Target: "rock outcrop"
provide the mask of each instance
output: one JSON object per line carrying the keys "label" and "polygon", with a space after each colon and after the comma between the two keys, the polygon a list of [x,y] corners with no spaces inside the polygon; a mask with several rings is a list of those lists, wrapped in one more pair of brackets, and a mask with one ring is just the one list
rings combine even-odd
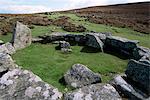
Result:
{"label": "rock outcrop", "polygon": [[101,81],[101,76],[98,74],[93,72],[85,66],[81,64],[76,64],[72,66],[70,70],[68,70],[68,71],[64,76],[65,82],[70,86],[74,88],[78,88],[88,85],[96,83],[100,83]]}
{"label": "rock outcrop", "polygon": [[11,56],[5,53],[1,53],[0,51],[0,73],[2,73],[6,71],[14,68],[17,67],[17,66],[12,59]]}
{"label": "rock outcrop", "polygon": [[[103,48],[104,44],[97,35],[90,33],[88,34],[86,34],[87,41],[86,44],[87,46],[92,47],[98,49],[100,49],[103,53]],[[105,36],[102,36],[102,38],[105,38]]]}
{"label": "rock outcrop", "polygon": [[132,86],[134,85],[130,85],[123,77],[124,77],[126,76],[122,76],[118,75],[114,77],[113,80],[110,81],[110,85],[111,83],[116,89],[122,97],[131,99],[132,100],[142,100],[146,99],[147,96],[141,91],[135,87]]}
{"label": "rock outcrop", "polygon": [[15,29],[14,29],[12,41],[11,41],[13,45],[16,50],[22,49],[30,45],[32,41],[31,31],[27,26],[22,24],[23,23],[17,22],[16,25]]}
{"label": "rock outcrop", "polygon": [[118,93],[115,89],[114,87],[109,84],[93,84],[95,85],[86,86],[71,92],[65,94],[64,96],[64,100],[122,100]]}
{"label": "rock outcrop", "polygon": [[128,56],[132,56],[133,55],[133,51],[136,47],[137,48],[138,41],[134,40],[130,40],[128,39],[115,36],[108,36],[106,39],[105,44],[106,48],[111,49],[111,50],[114,49],[117,51],[118,51],[123,54]]}
{"label": "rock outcrop", "polygon": [[150,64],[146,63],[148,64],[145,63],[133,60],[130,60],[128,64],[127,69],[125,72],[125,73],[129,79],[133,80],[135,82],[139,85],[139,87],[143,88],[146,92],[147,93],[150,95]]}
{"label": "rock outcrop", "polygon": [[33,73],[26,70],[16,69],[12,69],[14,70],[9,71],[3,75],[0,79],[0,100],[60,100],[62,96],[62,92],[61,94],[57,89],[52,86],[48,85],[48,84],[43,82],[39,77],[33,74]]}

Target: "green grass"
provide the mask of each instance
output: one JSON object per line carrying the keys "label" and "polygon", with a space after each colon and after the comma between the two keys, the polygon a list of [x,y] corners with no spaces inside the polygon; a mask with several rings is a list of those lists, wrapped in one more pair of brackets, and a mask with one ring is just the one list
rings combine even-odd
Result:
{"label": "green grass", "polygon": [[0,35],[0,40],[3,40],[5,43],[11,41],[12,35],[13,34],[9,33],[6,35]]}
{"label": "green grass", "polygon": [[46,34],[51,34],[53,32],[66,32],[60,27],[52,25],[48,26],[35,26],[34,24],[34,29],[32,29],[32,36],[35,37]]}
{"label": "green grass", "polygon": [[40,76],[43,80],[56,87],[62,91],[64,91],[65,86],[64,86],[58,82],[59,80],[70,67],[74,64],[80,63],[88,66],[92,71],[102,74],[102,78],[103,82],[107,82],[109,80],[114,76],[110,75],[111,72],[116,73],[123,73],[125,69],[127,64],[127,60],[123,60],[119,58],[109,54],[100,53],[86,53],[80,52],[83,47],[78,46],[74,46],[72,47],[73,51],[71,54],[64,54],[60,52],[62,51],[56,51],[55,48],[56,45],[50,44],[43,45],[41,44],[32,44],[31,46],[20,51],[13,55],[13,59],[15,59],[18,65],[23,66],[24,69],[27,69],[32,71],[36,74]]}
{"label": "green grass", "polygon": [[[102,76],[103,83],[108,81],[112,78],[114,74],[111,73],[113,73],[117,74],[118,73],[123,73],[126,68],[127,64],[128,61],[126,60],[121,59],[115,56],[109,54],[99,53],[86,53],[80,52],[82,48],[83,47],[75,46],[72,47],[73,51],[71,54],[63,54],[59,51],[56,51],[55,48],[56,45],[50,44],[42,45],[44,44],[32,44],[32,45],[24,49],[19,51],[15,54],[13,55],[13,59],[16,60],[16,64],[23,66],[24,69],[27,69],[32,71],[36,74],[40,76],[43,80],[56,87],[60,89],[59,90],[63,91],[66,87],[61,84],[58,82],[59,80],[64,74],[73,64],[80,63],[88,66],[92,71],[100,73]],[[113,35],[124,37],[129,39],[138,40],[140,41],[140,45],[143,46],[150,48],[150,35],[143,34],[132,30],[127,28],[121,28],[110,26],[99,24],[90,23],[90,22],[84,20],[84,18],[81,18],[73,14],[61,14],[57,13],[52,15],[48,15],[49,18],[56,19],[60,16],[66,15],[65,16],[71,17],[71,22],[79,25],[80,24],[86,27],[89,31],[102,32],[109,32],[113,33]],[[33,26],[35,27],[32,31],[32,36],[35,37],[40,36],[38,35],[50,34],[53,32],[65,32],[61,27],[53,26],[55,25],[52,25],[48,26]],[[6,42],[10,41],[11,35],[11,34],[4,36],[0,36],[0,39]],[[76,33],[71,33],[74,34]]]}

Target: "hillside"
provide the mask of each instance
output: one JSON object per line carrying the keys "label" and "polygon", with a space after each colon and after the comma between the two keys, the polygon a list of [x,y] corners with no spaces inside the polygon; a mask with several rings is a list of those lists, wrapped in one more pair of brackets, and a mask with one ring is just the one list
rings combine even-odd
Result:
{"label": "hillside", "polygon": [[84,8],[80,9],[79,9],[72,10],[68,11],[76,14],[79,16],[85,17],[86,18],[91,22],[99,24],[103,24],[115,26],[124,27],[128,27],[137,31],[144,33],[149,34],[150,30],[149,31],[150,27],[150,2],[141,2],[139,3],[121,4],[116,5],[104,6],[100,6]]}

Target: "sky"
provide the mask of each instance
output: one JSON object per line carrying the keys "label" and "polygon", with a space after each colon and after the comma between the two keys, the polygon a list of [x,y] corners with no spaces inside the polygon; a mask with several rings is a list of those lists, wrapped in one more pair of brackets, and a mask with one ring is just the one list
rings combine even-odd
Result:
{"label": "sky", "polygon": [[[56,11],[67,10],[71,9],[87,7],[91,6],[95,6],[106,5],[115,4],[128,3],[137,2],[141,2],[146,1],[144,0],[0,0],[0,13],[30,13],[45,12],[52,11]],[[146,0],[147,1],[149,0]]]}

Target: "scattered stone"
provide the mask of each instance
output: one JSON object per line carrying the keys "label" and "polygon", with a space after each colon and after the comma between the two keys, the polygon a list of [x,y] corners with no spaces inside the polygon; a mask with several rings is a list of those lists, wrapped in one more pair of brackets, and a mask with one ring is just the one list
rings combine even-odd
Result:
{"label": "scattered stone", "polygon": [[32,38],[32,43],[42,43],[43,39],[41,38]]}
{"label": "scattered stone", "polygon": [[93,84],[95,85],[86,86],[71,92],[65,94],[64,96],[64,100],[122,100],[118,93],[115,89],[114,87],[109,84]]}
{"label": "scattered stone", "polygon": [[64,76],[65,82],[70,86],[74,88],[78,88],[88,85],[98,83],[102,82],[101,81],[101,76],[98,74],[93,72],[85,66],[81,64],[76,64],[72,66],[71,69],[67,71],[67,72]]}
{"label": "scattered stone", "polygon": [[15,49],[12,45],[12,44],[8,42],[2,45],[0,45],[0,51],[1,53],[5,53],[10,54],[10,55],[15,53]]}
{"label": "scattered stone", "polygon": [[137,48],[138,41],[136,40],[130,40],[125,38],[114,36],[107,36],[105,43],[105,46],[110,49],[111,47],[111,49],[115,49],[124,54],[130,56],[132,56],[133,51],[136,47]]}
{"label": "scattered stone", "polygon": [[63,53],[67,53],[72,52],[71,46],[70,46],[69,42],[64,41],[60,41],[59,43],[59,47]]}
{"label": "scattered stone", "polygon": [[33,74],[33,73],[26,70],[16,69],[12,69],[14,70],[9,71],[3,75],[0,79],[0,100],[61,100],[62,94],[62,93],[58,91],[59,90],[50,85],[44,82],[37,76]]}
{"label": "scattered stone", "polygon": [[22,24],[23,23],[18,22],[17,21],[16,26],[13,33],[12,43],[15,49],[17,50],[22,49],[30,45],[32,41],[31,31],[27,26]]}
{"label": "scattered stone", "polygon": [[129,79],[133,80],[134,81],[138,83],[136,84],[140,86],[138,87],[140,87],[146,91],[144,92],[150,95],[150,83],[149,85],[150,79],[150,64],[143,63],[138,61],[132,60],[130,60],[128,64],[127,69],[125,72],[125,73]]}
{"label": "scattered stone", "polygon": [[145,59],[150,60],[150,49],[145,47],[139,46],[138,47],[134,49],[133,54],[133,58],[136,60],[138,60],[142,58],[143,59]]}
{"label": "scattered stone", "polygon": [[[101,49],[102,53],[103,52],[103,48],[104,44],[97,35],[90,33],[88,34],[86,34],[87,40],[86,45],[90,47],[92,47],[97,49]],[[103,38],[106,38],[102,36],[100,36]]]}
{"label": "scattered stone", "polygon": [[130,99],[133,100],[141,100],[146,99],[146,95],[139,90],[134,87],[125,81],[122,76],[118,75],[114,77],[113,80],[110,81],[110,84],[112,84],[120,94],[123,98],[128,98],[130,100]]}

